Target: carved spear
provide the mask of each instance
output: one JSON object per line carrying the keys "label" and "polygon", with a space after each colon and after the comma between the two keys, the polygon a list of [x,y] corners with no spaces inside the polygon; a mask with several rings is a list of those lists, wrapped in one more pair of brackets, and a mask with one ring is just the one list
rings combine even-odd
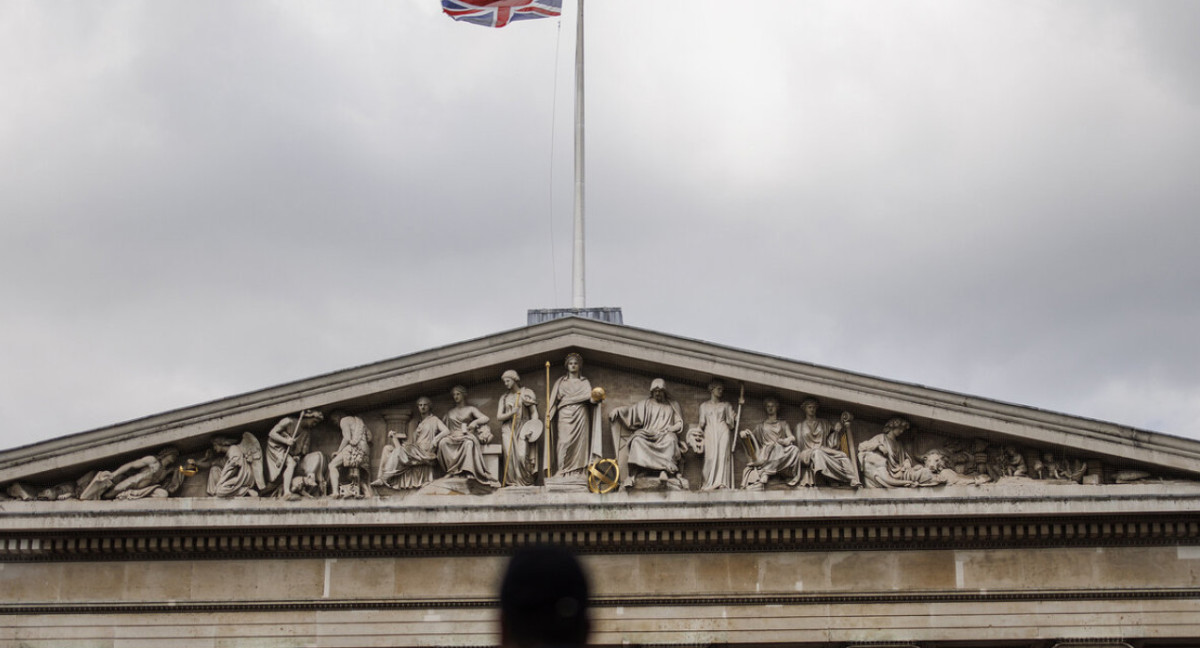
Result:
{"label": "carved spear", "polygon": [[547,478],[551,477],[551,468],[553,448],[552,443],[551,412],[552,406],[550,402],[551,393],[550,374],[551,363],[546,360],[545,367],[546,378],[545,383],[546,387],[545,424],[545,469]]}
{"label": "carved spear", "polygon": [[739,435],[738,429],[740,426],[740,419],[744,402],[744,383],[741,383],[740,390],[734,428],[731,443],[731,456],[736,448],[736,442]]}
{"label": "carved spear", "polygon": [[304,417],[304,415],[307,410],[302,410],[299,414],[290,440],[289,447],[294,443]]}

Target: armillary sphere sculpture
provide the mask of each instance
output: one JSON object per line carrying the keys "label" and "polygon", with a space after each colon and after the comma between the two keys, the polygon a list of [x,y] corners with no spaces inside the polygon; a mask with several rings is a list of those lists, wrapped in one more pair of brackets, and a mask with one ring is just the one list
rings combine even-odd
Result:
{"label": "armillary sphere sculpture", "polygon": [[613,491],[619,486],[620,472],[617,462],[612,459],[601,459],[588,466],[588,488],[593,493],[605,494]]}

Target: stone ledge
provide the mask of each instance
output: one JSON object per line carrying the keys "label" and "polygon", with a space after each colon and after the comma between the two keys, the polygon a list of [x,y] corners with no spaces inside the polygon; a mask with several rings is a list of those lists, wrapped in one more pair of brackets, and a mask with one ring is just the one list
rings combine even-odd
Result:
{"label": "stone ledge", "polygon": [[0,533],[172,529],[286,529],[424,526],[618,524],[705,524],[714,519],[733,525],[749,521],[898,520],[925,518],[1112,516],[1123,518],[1152,514],[1198,514],[1200,510],[1200,482],[1174,482],[1151,484],[1083,486],[959,486],[930,489],[811,489],[753,492],[746,491],[627,493],[608,494],[500,491],[488,496],[418,495],[360,500],[324,499],[283,502],[272,499],[237,499],[181,498],[126,501],[0,502]]}
{"label": "stone ledge", "polygon": [[[1104,588],[1087,590],[1069,589],[1047,589],[972,591],[949,590],[914,592],[889,591],[779,594],[736,594],[705,596],[596,596],[590,604],[596,608],[676,606],[680,607],[711,606],[811,605],[988,602],[1089,601],[1130,600],[1181,600],[1200,599],[1200,588]],[[499,601],[495,598],[438,598],[248,601],[179,601],[170,603],[140,602],[123,603],[113,602],[41,602],[0,604],[0,615],[51,614],[95,614],[237,612],[272,611],[489,609],[499,608]]]}

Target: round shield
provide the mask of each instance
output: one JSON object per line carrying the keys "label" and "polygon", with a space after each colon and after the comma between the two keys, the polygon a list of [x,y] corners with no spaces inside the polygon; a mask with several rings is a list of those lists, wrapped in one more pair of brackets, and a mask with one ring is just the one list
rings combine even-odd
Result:
{"label": "round shield", "polygon": [[527,421],[522,424],[519,431],[518,438],[523,439],[529,443],[536,443],[540,438],[544,428],[541,420],[535,418]]}
{"label": "round shield", "polygon": [[588,487],[591,492],[603,494],[615,491],[619,484],[620,472],[618,464],[612,459],[602,459],[595,462],[588,467]]}

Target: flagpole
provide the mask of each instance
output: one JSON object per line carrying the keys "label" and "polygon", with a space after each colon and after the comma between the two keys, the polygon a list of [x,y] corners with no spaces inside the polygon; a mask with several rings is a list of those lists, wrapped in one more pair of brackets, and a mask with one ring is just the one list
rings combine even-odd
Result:
{"label": "flagpole", "polygon": [[574,244],[573,271],[573,296],[572,307],[576,309],[586,308],[585,281],[584,212],[584,50],[584,0],[578,0],[575,69],[575,143]]}

